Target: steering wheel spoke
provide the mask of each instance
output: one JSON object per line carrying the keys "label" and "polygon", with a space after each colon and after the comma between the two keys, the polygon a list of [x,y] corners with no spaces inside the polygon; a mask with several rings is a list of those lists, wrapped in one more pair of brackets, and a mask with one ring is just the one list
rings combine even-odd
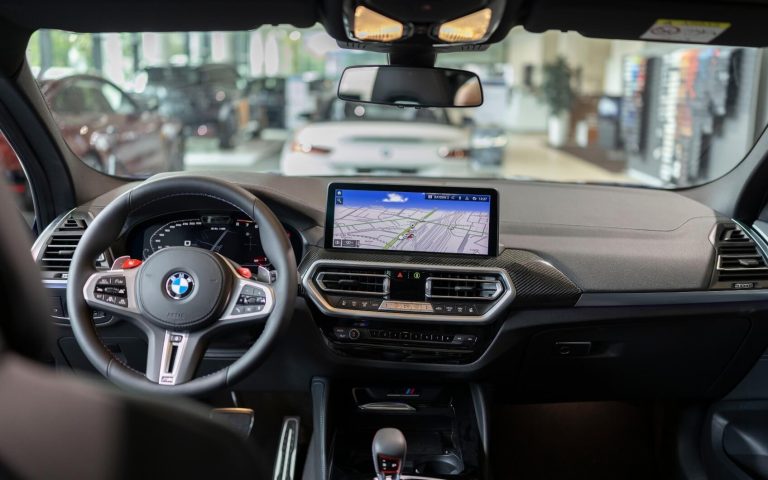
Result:
{"label": "steering wheel spoke", "polygon": [[237,277],[235,286],[233,288],[231,298],[218,322],[213,324],[213,328],[246,324],[257,324],[266,320],[274,309],[275,301],[274,289],[270,285],[255,280]]}
{"label": "steering wheel spoke", "polygon": [[106,311],[127,319],[136,320],[141,318],[141,313],[137,303],[136,288],[136,281],[139,269],[116,270],[100,271],[92,274],[86,282],[83,288],[83,295],[86,302],[92,309]]}
{"label": "steering wheel spoke", "polygon": [[149,345],[147,359],[146,377],[151,381],[164,385],[172,386],[192,380],[205,352],[205,337],[198,332],[180,332],[156,329],[149,337]]}

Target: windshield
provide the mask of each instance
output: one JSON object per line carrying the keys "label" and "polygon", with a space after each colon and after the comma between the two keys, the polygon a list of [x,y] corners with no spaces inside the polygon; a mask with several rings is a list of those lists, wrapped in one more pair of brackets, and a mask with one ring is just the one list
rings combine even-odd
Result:
{"label": "windshield", "polygon": [[92,168],[116,176],[142,178],[164,171],[236,170],[290,175],[503,178],[574,182],[591,182],[678,188],[700,184],[721,177],[742,160],[766,125],[766,84],[761,77],[763,50],[702,45],[588,39],[571,32],[530,33],[516,27],[504,41],[484,51],[438,54],[437,66],[468,70],[480,76],[485,104],[475,109],[415,109],[347,102],[335,98],[340,76],[346,66],[387,64],[386,54],[341,49],[319,26],[307,29],[277,26],[241,32],[108,33],[92,34],[45,30],[35,32],[28,45],[28,60],[68,148]]}

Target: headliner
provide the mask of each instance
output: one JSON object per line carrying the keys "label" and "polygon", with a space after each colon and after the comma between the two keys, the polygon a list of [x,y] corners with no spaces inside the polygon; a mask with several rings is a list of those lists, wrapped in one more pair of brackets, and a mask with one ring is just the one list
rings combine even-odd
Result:
{"label": "headliner", "polygon": [[[36,29],[47,28],[81,32],[202,31],[254,29],[267,24],[289,24],[300,28],[309,27],[320,22],[342,47],[378,49],[383,48],[347,41],[341,16],[342,0],[100,0],[0,0],[0,40],[5,47],[0,51],[0,69],[8,73],[12,67],[18,68],[23,58],[28,36]],[[720,45],[747,46],[768,46],[768,29],[764,29],[764,21],[768,16],[768,0],[506,0],[506,7],[497,30],[486,43],[494,43],[504,39],[512,27],[520,25],[532,32],[543,32],[549,30],[576,31],[587,37],[638,40],[659,18],[727,22],[732,25],[715,40]],[[447,0],[408,0],[416,9],[427,3],[436,5]],[[471,46],[468,50],[481,49],[487,45]]]}

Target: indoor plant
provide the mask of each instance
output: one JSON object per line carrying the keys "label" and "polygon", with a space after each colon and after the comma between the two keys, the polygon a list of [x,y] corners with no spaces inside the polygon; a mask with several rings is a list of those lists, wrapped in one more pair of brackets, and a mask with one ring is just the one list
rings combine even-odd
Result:
{"label": "indoor plant", "polygon": [[568,138],[571,108],[575,94],[571,85],[573,73],[569,65],[563,57],[558,57],[553,63],[545,64],[543,68],[543,78],[541,88],[541,93],[545,102],[549,108],[549,115],[547,124],[548,142],[551,146],[560,147],[566,143]]}

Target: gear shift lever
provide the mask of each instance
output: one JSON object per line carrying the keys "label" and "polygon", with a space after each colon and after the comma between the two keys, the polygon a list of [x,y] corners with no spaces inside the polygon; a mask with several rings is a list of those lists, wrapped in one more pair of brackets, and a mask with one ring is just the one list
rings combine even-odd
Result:
{"label": "gear shift lever", "polygon": [[405,458],[407,445],[405,437],[400,430],[393,428],[384,428],[377,431],[374,437],[372,445],[372,452],[375,469],[378,480],[400,480],[400,476],[403,466]]}

